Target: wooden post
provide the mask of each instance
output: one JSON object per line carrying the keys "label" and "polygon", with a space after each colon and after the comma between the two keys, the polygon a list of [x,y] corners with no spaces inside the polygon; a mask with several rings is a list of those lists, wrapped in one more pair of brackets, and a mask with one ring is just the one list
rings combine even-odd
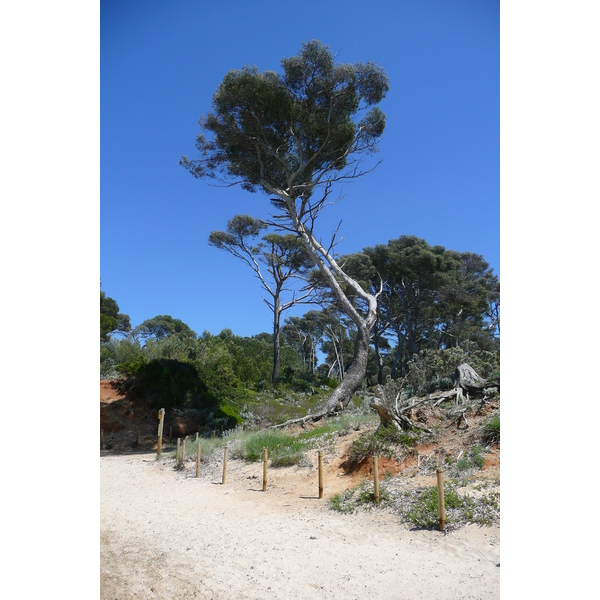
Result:
{"label": "wooden post", "polygon": [[222,484],[224,485],[226,482],[227,459],[228,450],[228,446],[226,445],[224,449],[224,456],[223,469],[223,473]]}
{"label": "wooden post", "polygon": [[199,433],[199,431],[197,431],[196,434],[196,442],[198,441]]}
{"label": "wooden post", "polygon": [[185,449],[188,436],[186,436],[183,441],[182,446],[182,451],[181,460],[182,466],[184,461],[185,455]]}
{"label": "wooden post", "polygon": [[100,449],[103,450],[104,448],[104,434],[103,429],[101,429],[100,444]]}
{"label": "wooden post", "polygon": [[318,452],[318,466],[319,488],[319,498],[321,499],[323,496],[323,478],[322,457],[322,452],[320,449]]}
{"label": "wooden post", "polygon": [[180,438],[177,438],[177,443],[176,458],[176,462],[179,462],[180,443]]}
{"label": "wooden post", "polygon": [[440,530],[443,530],[446,521],[445,520],[444,494],[443,487],[443,477],[442,470],[438,468],[437,471],[437,480],[438,494],[439,516]]}
{"label": "wooden post", "polygon": [[164,419],[165,409],[161,408],[158,413],[159,422],[158,431],[158,437],[157,456],[160,457],[162,450],[162,441],[163,431]]}
{"label": "wooden post", "polygon": [[263,447],[263,492],[266,492],[267,488],[267,449]]}
{"label": "wooden post", "polygon": [[379,486],[378,463],[378,458],[375,454],[373,457],[373,465],[374,487],[374,500],[376,505],[378,505],[380,500],[379,493]]}
{"label": "wooden post", "polygon": [[196,474],[196,478],[200,477],[199,476],[200,460],[201,452],[201,448],[199,443],[198,442],[197,449],[197,457]]}
{"label": "wooden post", "polygon": [[213,430],[212,438],[214,441],[215,437],[215,432],[216,434],[215,430]]}

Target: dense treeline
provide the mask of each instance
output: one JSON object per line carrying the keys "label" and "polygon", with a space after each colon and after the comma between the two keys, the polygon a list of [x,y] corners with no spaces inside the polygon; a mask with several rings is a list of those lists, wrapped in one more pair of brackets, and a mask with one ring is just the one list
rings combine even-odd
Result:
{"label": "dense treeline", "polygon": [[[124,378],[127,389],[168,406],[188,406],[194,408],[220,408],[226,415],[237,418],[241,407],[257,392],[279,386],[304,391],[323,385],[333,386],[343,378],[353,359],[355,328],[314,271],[307,277],[318,292],[319,306],[298,317],[288,317],[281,328],[280,376],[273,385],[273,333],[262,333],[249,337],[236,336],[229,328],[214,336],[206,331],[199,335],[180,320],[167,315],[158,315],[131,329],[128,315],[120,315],[117,303],[101,291],[101,378]],[[458,364],[467,360],[485,377],[499,376],[499,281],[482,256],[466,252],[461,253],[430,245],[415,236],[403,236],[389,242],[340,259],[347,271],[367,289],[379,294],[377,322],[372,334],[366,381],[368,386],[384,382],[387,378],[402,379],[415,391],[427,391],[433,385],[448,385],[445,379]],[[106,310],[108,305],[113,320],[107,325]],[[359,305],[361,301],[348,290],[347,294]]]}

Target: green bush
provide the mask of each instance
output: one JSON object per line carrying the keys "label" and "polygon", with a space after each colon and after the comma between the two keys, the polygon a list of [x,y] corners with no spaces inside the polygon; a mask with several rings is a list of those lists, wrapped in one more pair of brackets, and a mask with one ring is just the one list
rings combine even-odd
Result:
{"label": "green bush", "polygon": [[[420,493],[413,505],[404,515],[405,519],[418,527],[426,528],[439,527],[439,500],[437,487],[433,487],[427,489]],[[449,525],[453,523],[453,518],[452,509],[461,508],[462,502],[455,489],[451,486],[446,484],[444,492],[444,501],[446,521]]]}
{"label": "green bush", "polygon": [[288,450],[288,452],[284,449],[275,454],[271,459],[271,466],[274,468],[283,467],[287,467],[297,465],[301,462],[305,455],[305,453],[301,451]]}
{"label": "green bush", "polygon": [[379,428],[374,432],[360,436],[352,444],[349,450],[349,464],[358,464],[369,456],[377,455],[392,458],[396,457],[396,451],[398,446],[407,448],[415,446],[420,438],[420,434],[412,431],[400,431],[394,427]]}
{"label": "green bush", "polygon": [[[489,525],[499,520],[499,492],[495,490],[476,499],[469,495],[459,495],[453,483],[447,482],[444,485],[444,501],[446,525],[451,529],[466,523],[475,523],[481,525]],[[439,528],[438,487],[431,487],[420,492],[410,507],[403,512],[403,518],[408,522],[420,528]]]}
{"label": "green bush", "polygon": [[463,457],[456,462],[456,471],[459,473],[467,471],[471,469],[481,469],[485,463],[485,457],[483,454],[483,449],[480,445],[475,445],[467,451]]}
{"label": "green bush", "polygon": [[[329,501],[329,507],[335,511],[348,514],[352,513],[359,508],[365,508],[370,509],[375,507],[374,486],[373,482],[366,482],[357,487],[351,488],[340,494],[336,494],[331,497]],[[379,507],[389,505],[391,500],[390,494],[385,485],[380,483],[379,488]]]}
{"label": "green bush", "polygon": [[411,387],[419,394],[424,394],[448,385],[447,380],[459,365],[466,362],[484,379],[494,379],[499,380],[500,360],[499,353],[482,350],[475,343],[468,341],[462,341],[460,347],[456,347],[444,349],[430,349],[424,350],[414,357],[414,361],[410,364],[409,373],[407,377],[406,385]]}
{"label": "green bush", "polygon": [[133,397],[147,399],[156,408],[167,408],[182,407],[188,403],[194,408],[198,408],[210,405],[207,387],[199,377],[194,365],[170,359],[155,359],[139,367],[133,376],[127,379],[122,387]]}
{"label": "green bush", "polygon": [[488,444],[496,443],[500,443],[500,415],[496,414],[491,417],[484,427],[483,438],[484,442]]}

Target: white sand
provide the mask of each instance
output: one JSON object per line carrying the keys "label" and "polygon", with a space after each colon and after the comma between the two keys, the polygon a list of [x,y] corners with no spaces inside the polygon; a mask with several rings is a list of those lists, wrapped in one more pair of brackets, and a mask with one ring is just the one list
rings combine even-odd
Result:
{"label": "white sand", "polygon": [[325,499],[318,500],[315,470],[269,470],[270,482],[268,493],[262,493],[262,466],[230,461],[226,486],[221,485],[221,472],[217,464],[196,480],[193,456],[183,472],[174,472],[171,461],[156,462],[154,454],[101,457],[101,600],[206,598],[213,599],[413,599],[499,598],[499,528],[470,526],[450,533],[411,530],[394,515],[383,511],[345,515],[327,509],[327,496],[346,487],[348,483],[325,478]]}

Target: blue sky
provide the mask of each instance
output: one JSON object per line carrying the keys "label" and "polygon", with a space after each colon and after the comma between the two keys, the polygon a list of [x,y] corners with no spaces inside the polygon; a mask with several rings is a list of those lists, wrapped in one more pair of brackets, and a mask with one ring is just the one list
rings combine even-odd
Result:
{"label": "blue sky", "polygon": [[209,232],[224,228],[229,218],[241,212],[264,218],[269,211],[268,197],[234,188],[217,188],[195,179],[178,164],[182,154],[194,158],[199,116],[210,110],[213,93],[228,70],[254,64],[261,70],[279,70],[281,58],[298,53],[302,42],[317,38],[332,48],[340,62],[374,61],[384,67],[390,79],[390,92],[381,105],[388,119],[378,158],[384,162],[371,174],[338,190],[347,196],[327,212],[320,225],[320,233],[327,238],[341,218],[339,253],[349,253],[405,235],[417,235],[433,245],[482,254],[500,276],[500,42],[499,3],[486,0],[409,2],[170,2],[101,1],[100,6],[100,269],[103,290],[117,301],[134,326],[158,314],[169,314],[184,321],[198,333],[207,330],[215,334],[227,326],[240,336],[271,330],[271,316],[252,271],[234,258],[207,245]]}

